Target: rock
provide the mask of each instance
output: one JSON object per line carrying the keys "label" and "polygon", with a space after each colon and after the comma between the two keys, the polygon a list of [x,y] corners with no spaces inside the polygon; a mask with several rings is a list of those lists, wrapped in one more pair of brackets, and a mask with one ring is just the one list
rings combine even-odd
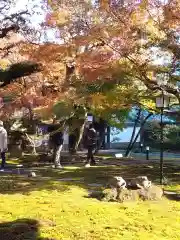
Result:
{"label": "rock", "polygon": [[116,189],[105,189],[102,193],[101,200],[104,201],[108,202],[111,201],[116,201],[117,193]]}
{"label": "rock", "polygon": [[154,185],[150,185],[152,186],[147,189],[142,189],[138,190],[140,198],[143,200],[149,200],[154,201],[161,200],[163,195],[163,191],[161,187]]}
{"label": "rock", "polygon": [[151,183],[152,185],[151,181],[148,180],[147,176],[139,176],[137,177],[132,179],[128,181],[127,188],[130,189],[135,189],[133,190],[138,189],[142,189],[151,187]]}
{"label": "rock", "polygon": [[114,176],[110,178],[107,184],[108,187],[113,188],[125,188],[126,186],[126,181],[120,176]]}
{"label": "rock", "polygon": [[138,190],[131,190],[124,188],[126,189],[121,189],[121,190],[118,195],[117,197],[117,201],[121,202],[128,201],[135,201],[139,200],[139,197]]}
{"label": "rock", "polygon": [[154,201],[161,200],[163,195],[163,191],[160,187],[153,185],[150,188],[146,189],[138,189],[134,190],[125,188],[120,190],[113,188],[115,189],[110,188],[106,189],[102,192],[102,196],[101,200],[104,201],[117,201],[121,202],[132,201],[144,200],[143,201],[147,200]]}
{"label": "rock", "polygon": [[28,177],[36,177],[37,176],[35,172],[30,172],[28,175]]}
{"label": "rock", "polygon": [[163,191],[160,187],[153,185],[152,186],[148,188],[132,190],[133,189],[122,189],[119,194],[117,198],[120,202],[122,202],[132,200],[134,201],[141,200],[145,201],[146,200],[154,201],[161,200],[163,195]]}
{"label": "rock", "polygon": [[86,164],[85,166],[86,168],[90,168],[90,164]]}
{"label": "rock", "polygon": [[119,153],[115,154],[115,157],[119,159],[119,158],[123,158],[123,154]]}

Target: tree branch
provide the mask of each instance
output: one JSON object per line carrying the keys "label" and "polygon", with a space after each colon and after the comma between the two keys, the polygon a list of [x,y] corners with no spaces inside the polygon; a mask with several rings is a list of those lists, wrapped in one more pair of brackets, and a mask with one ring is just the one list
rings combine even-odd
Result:
{"label": "tree branch", "polygon": [[28,76],[32,74],[33,73],[40,72],[42,70],[42,66],[40,64],[32,62],[26,61],[27,62],[22,62],[14,64],[11,65],[8,69],[4,70],[0,70],[0,78],[2,83],[0,84],[0,88],[4,87],[9,84],[13,81],[21,77]]}
{"label": "tree branch", "polygon": [[11,26],[2,28],[0,30],[0,38],[3,38],[7,36],[10,31],[18,32],[17,31],[21,28],[16,24],[12,24]]}

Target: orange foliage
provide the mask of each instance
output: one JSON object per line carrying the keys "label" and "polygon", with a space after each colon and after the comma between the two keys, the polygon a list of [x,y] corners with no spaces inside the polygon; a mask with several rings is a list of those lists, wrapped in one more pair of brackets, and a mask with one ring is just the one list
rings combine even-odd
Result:
{"label": "orange foliage", "polygon": [[[32,109],[41,106],[48,106],[55,103],[59,97],[59,93],[47,88],[45,93],[43,87],[49,82],[45,78],[45,72],[42,73],[37,73],[23,78],[11,83],[5,87],[1,88],[0,94],[1,102],[0,117],[4,119],[13,116],[14,112],[23,108]],[[7,56],[5,60],[11,62],[21,61],[22,60],[27,59],[27,55],[29,57],[25,51],[31,50],[35,53],[39,46],[35,45],[28,45],[21,42],[13,48],[11,49],[12,55],[10,52]],[[51,61],[51,67],[53,66],[52,62],[55,63],[55,61]],[[21,51],[18,50],[21,46]],[[58,70],[56,69],[56,75]],[[8,97],[9,101],[6,100]],[[43,63],[46,64],[46,62]],[[59,77],[59,71],[58,74]],[[50,67],[50,62],[49,65]]]}
{"label": "orange foliage", "polygon": [[170,1],[169,4],[164,7],[164,23],[166,27],[170,27],[179,32],[180,32],[179,26],[180,18],[180,14],[179,16],[180,10],[180,1],[176,0],[177,1]]}
{"label": "orange foliage", "polygon": [[99,0],[99,5],[101,10],[106,10],[106,11],[110,9],[110,2],[112,1],[108,0]]}
{"label": "orange foliage", "polygon": [[[179,19],[180,4],[178,0],[172,0],[166,3],[157,0],[127,1],[124,6],[121,0],[113,1],[109,0],[93,1],[69,1],[52,0],[48,2],[50,10],[47,16],[45,25],[59,29],[61,44],[47,43],[39,45],[23,45],[21,52],[30,58],[42,63],[44,67],[42,74],[43,78],[46,78],[60,90],[50,96],[56,100],[64,94],[68,95],[70,91],[64,92],[63,85],[71,87],[71,82],[75,83],[75,80],[82,81],[86,83],[99,80],[113,80],[115,74],[119,82],[125,85],[127,89],[131,86],[135,86],[135,91],[141,84],[141,87],[145,86],[154,91],[158,85],[157,81],[151,78],[149,72],[152,71],[153,66],[151,46],[158,47],[167,53],[174,54],[173,50],[169,44],[165,45],[167,40],[171,40],[169,33],[173,34],[172,30],[176,30],[175,34],[179,33],[180,17]],[[172,88],[170,92],[177,93]],[[173,70],[169,68],[169,73]],[[70,94],[69,97],[75,97]],[[155,66],[160,70],[159,66]]]}

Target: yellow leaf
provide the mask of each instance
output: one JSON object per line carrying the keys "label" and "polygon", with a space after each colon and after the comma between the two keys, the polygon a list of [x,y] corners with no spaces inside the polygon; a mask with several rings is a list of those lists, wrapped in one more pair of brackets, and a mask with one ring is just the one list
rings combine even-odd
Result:
{"label": "yellow leaf", "polygon": [[0,62],[0,69],[5,70],[7,68],[10,63],[7,59],[1,59]]}

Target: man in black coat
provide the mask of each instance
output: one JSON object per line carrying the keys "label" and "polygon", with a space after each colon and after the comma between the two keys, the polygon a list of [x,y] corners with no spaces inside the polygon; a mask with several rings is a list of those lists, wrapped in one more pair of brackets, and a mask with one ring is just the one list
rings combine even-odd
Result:
{"label": "man in black coat", "polygon": [[94,157],[94,153],[96,148],[97,142],[97,133],[93,126],[93,124],[90,124],[87,132],[87,139],[86,143],[88,152],[87,155],[87,159],[86,166],[91,165],[95,165],[96,163]]}

